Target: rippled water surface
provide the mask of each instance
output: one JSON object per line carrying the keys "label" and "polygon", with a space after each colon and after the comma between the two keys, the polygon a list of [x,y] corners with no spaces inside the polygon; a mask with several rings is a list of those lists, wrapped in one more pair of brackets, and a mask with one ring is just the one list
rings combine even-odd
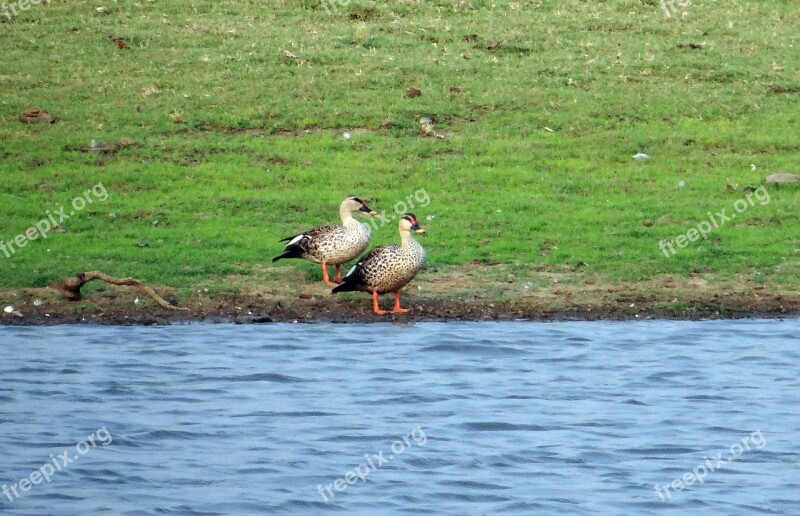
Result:
{"label": "rippled water surface", "polygon": [[317,514],[329,512],[364,514],[686,514],[709,510],[725,514],[798,514],[800,510],[800,320],[700,322],[526,323],[431,323],[408,325],[312,325],[124,327],[0,327],[0,481],[8,492],[0,495],[0,514]]}

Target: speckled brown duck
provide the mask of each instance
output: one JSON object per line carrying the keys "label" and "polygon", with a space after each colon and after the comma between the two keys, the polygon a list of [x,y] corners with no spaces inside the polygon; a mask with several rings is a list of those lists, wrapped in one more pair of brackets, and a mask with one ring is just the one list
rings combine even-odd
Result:
{"label": "speckled brown duck", "polygon": [[[353,196],[345,199],[340,205],[339,212],[342,223],[322,225],[300,234],[285,238],[280,241],[288,241],[283,253],[273,258],[273,262],[283,259],[292,258],[300,258],[321,264],[324,282],[330,285],[336,285],[342,281],[340,269],[341,265],[358,257],[368,246],[371,234],[370,228],[356,220],[352,214],[359,211],[374,215],[375,211],[371,210],[361,198]],[[327,265],[335,265],[335,277],[333,282],[329,279]]]}
{"label": "speckled brown duck", "polygon": [[424,234],[425,230],[420,227],[414,214],[408,213],[399,220],[400,245],[385,245],[377,247],[361,258],[346,276],[340,285],[332,289],[332,293],[352,291],[360,291],[371,293],[373,298],[373,309],[376,314],[385,314],[390,312],[379,309],[378,296],[390,292],[394,293],[395,303],[391,313],[404,313],[409,311],[400,306],[399,291],[412,280],[425,263],[425,250],[413,237],[412,232]]}

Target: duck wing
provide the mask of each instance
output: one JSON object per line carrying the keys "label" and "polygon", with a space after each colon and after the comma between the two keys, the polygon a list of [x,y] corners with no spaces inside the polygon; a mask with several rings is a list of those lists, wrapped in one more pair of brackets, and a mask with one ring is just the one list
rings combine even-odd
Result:
{"label": "duck wing", "polygon": [[287,258],[297,258],[302,257],[311,251],[314,246],[315,239],[319,238],[332,233],[342,227],[334,223],[315,227],[310,230],[303,233],[281,239],[280,242],[288,242],[285,247],[284,252],[280,255],[273,258],[272,262]]}
{"label": "duck wing", "polygon": [[284,238],[279,241],[284,242],[290,242],[290,244],[297,239],[303,237],[309,237],[309,238],[332,232],[339,228],[340,226],[336,224],[328,224],[315,227],[310,230],[303,233]]}
{"label": "duck wing", "polygon": [[366,263],[374,259],[383,252],[392,247],[391,243],[390,245],[386,245],[378,246],[369,251],[360,258],[357,263],[356,267],[362,266]]}
{"label": "duck wing", "polygon": [[331,293],[344,292],[358,290],[369,282],[369,276],[375,273],[367,270],[375,268],[369,266],[374,262],[380,263],[383,254],[396,252],[399,246],[392,244],[379,246],[374,248],[361,257],[355,266],[353,266],[344,278],[341,284],[333,289]]}

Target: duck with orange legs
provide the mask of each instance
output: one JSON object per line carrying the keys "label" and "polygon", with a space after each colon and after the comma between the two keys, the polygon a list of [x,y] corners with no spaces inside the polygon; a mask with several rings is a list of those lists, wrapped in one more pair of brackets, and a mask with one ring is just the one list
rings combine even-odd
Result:
{"label": "duck with orange legs", "polygon": [[[332,293],[355,291],[371,292],[373,300],[373,311],[380,315],[390,313],[405,313],[409,310],[400,306],[399,291],[412,280],[425,263],[425,250],[414,238],[412,233],[425,234],[425,230],[420,227],[414,214],[406,213],[399,221],[400,244],[383,245],[375,248],[361,258],[345,277],[340,285],[332,289]],[[381,310],[378,301],[379,294],[394,293],[394,306],[391,311]]]}
{"label": "duck with orange legs", "polygon": [[[377,214],[361,198],[353,196],[347,198],[341,203],[339,211],[342,224],[329,224],[316,227],[303,233],[282,239],[288,242],[282,254],[273,258],[273,262],[283,259],[292,258],[300,258],[321,264],[324,283],[331,285],[336,285],[342,282],[340,266],[354,259],[364,251],[369,244],[371,233],[369,226],[358,221],[353,217],[352,212],[363,212],[372,216]],[[332,282],[329,277],[328,265],[335,265],[335,276]]]}

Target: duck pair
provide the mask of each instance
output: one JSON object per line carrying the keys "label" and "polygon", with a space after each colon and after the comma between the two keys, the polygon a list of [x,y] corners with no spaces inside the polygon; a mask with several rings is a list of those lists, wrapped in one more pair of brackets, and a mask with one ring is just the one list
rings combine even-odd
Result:
{"label": "duck pair", "polygon": [[[273,258],[273,262],[289,258],[300,258],[321,264],[324,282],[335,286],[331,293],[361,291],[371,293],[373,300],[373,310],[377,315],[391,312],[379,309],[378,296],[390,292],[394,294],[395,303],[391,313],[404,313],[409,311],[400,305],[399,292],[416,274],[424,264],[425,250],[413,237],[411,232],[426,233],[419,225],[414,214],[407,213],[399,220],[400,245],[388,245],[378,246],[362,257],[343,279],[339,267],[360,255],[368,246],[371,234],[370,228],[353,218],[353,213],[360,212],[377,215],[361,198],[353,196],[345,199],[340,206],[339,213],[342,224],[329,224],[316,227],[309,231],[280,240],[288,242],[282,254]],[[335,276],[331,282],[328,271],[328,265],[335,265]]]}

